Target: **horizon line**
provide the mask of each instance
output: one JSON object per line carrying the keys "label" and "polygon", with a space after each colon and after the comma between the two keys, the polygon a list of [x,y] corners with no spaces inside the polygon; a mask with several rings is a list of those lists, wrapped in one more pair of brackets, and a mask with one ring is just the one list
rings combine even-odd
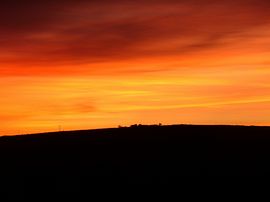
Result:
{"label": "horizon line", "polygon": [[115,127],[94,128],[84,129],[65,130],[53,131],[48,131],[33,133],[28,133],[9,135],[0,135],[0,138],[5,137],[11,137],[24,136],[39,135],[63,133],[74,132],[87,131],[104,130],[115,129],[128,128],[145,127],[149,127],[153,126],[157,127],[176,126],[218,126],[237,127],[257,127],[261,128],[266,127],[270,127],[270,125],[259,125],[235,124],[187,124],[189,123],[181,124],[164,124],[161,123],[157,124],[132,124],[128,126],[125,126],[119,125]]}

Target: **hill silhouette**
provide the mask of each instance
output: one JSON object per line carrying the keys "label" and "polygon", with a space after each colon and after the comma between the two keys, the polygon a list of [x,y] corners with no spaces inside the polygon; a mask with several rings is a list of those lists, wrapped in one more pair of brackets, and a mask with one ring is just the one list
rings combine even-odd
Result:
{"label": "hill silhouette", "polygon": [[53,133],[6,137],[0,137],[0,145],[1,177],[21,179],[40,179],[35,183],[40,184],[49,177],[53,179],[60,179],[61,189],[67,189],[65,181],[81,183],[100,183],[104,180],[111,183],[147,183],[151,182],[169,183],[181,176],[258,176],[270,174],[270,127],[240,126],[206,126],[184,125],[160,126],[145,126],[136,125],[129,127],[81,131],[59,132]]}

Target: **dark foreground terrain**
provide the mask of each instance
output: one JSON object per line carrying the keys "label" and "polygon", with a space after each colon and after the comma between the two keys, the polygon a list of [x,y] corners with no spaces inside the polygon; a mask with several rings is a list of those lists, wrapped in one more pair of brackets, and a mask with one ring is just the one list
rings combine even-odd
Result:
{"label": "dark foreground terrain", "polygon": [[49,187],[63,191],[80,189],[83,184],[94,184],[101,187],[105,184],[130,183],[136,184],[151,183],[170,183],[176,181],[180,176],[257,176],[270,175],[270,127],[217,126],[199,126],[177,125],[175,126],[136,126],[125,128],[64,132],[8,137],[0,137],[0,143],[1,179],[7,183],[11,189],[25,188],[29,184],[39,187],[46,182],[51,183]]}

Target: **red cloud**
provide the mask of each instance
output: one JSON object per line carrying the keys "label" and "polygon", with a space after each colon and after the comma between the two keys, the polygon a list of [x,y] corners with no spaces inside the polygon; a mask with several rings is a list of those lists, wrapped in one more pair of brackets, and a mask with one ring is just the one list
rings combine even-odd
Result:
{"label": "red cloud", "polygon": [[248,0],[230,1],[226,0],[216,1],[183,0],[177,1],[170,0],[144,1],[85,1],[81,0],[77,1],[47,1],[43,0],[39,1],[30,0],[22,1],[11,0],[1,3],[0,18],[0,44],[0,64],[10,65],[19,64],[23,66],[29,65],[46,66],[73,65],[71,64],[111,61],[134,58],[173,55],[199,51],[222,45],[220,41],[235,34],[270,23],[270,10],[269,1],[260,1]]}

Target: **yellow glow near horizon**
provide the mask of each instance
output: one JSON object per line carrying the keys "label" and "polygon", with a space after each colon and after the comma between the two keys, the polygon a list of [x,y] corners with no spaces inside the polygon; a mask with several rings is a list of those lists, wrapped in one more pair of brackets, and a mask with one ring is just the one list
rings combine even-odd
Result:
{"label": "yellow glow near horizon", "polygon": [[12,134],[48,131],[57,131],[59,124],[65,130],[83,129],[105,127],[115,127],[119,125],[129,125],[135,123],[151,124],[160,122],[166,124],[183,123],[206,124],[245,124],[268,125],[270,115],[270,87],[268,80],[270,73],[267,69],[252,69],[233,68],[230,70],[214,68],[205,68],[195,71],[188,71],[174,70],[134,75],[87,76],[73,77],[69,76],[59,77],[7,77],[1,80],[1,85],[9,85],[9,87],[0,89],[0,93],[5,96],[0,100],[2,129],[1,134]]}

